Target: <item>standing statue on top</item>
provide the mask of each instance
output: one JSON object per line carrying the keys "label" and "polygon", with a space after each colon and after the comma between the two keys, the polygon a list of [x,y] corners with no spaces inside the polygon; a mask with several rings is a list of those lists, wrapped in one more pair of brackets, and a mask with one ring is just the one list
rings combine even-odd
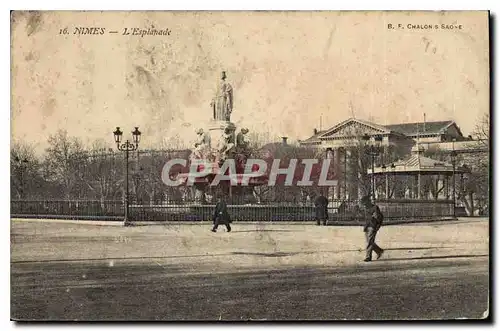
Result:
{"label": "standing statue on top", "polygon": [[221,76],[221,80],[217,87],[217,91],[215,97],[211,102],[211,106],[213,113],[213,119],[217,121],[230,121],[230,116],[233,110],[233,90],[231,85],[226,82],[226,75],[225,71],[222,71]]}

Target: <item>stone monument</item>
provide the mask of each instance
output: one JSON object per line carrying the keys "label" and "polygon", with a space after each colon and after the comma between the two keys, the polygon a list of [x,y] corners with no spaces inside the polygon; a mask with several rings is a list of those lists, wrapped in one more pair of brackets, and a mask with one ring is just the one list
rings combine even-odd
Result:
{"label": "stone monument", "polygon": [[230,117],[233,110],[233,90],[231,85],[225,81],[227,77],[225,71],[222,71],[221,76],[221,80],[218,84],[215,97],[211,100],[211,105],[213,113],[213,119],[216,121],[223,121],[230,122]]}
{"label": "stone monument", "polygon": [[[201,128],[196,130],[197,138],[192,150],[191,156],[191,160],[200,159],[214,163],[214,172],[212,176],[216,175],[218,169],[226,159],[235,159],[238,169],[242,170],[246,161],[250,155],[249,142],[246,135],[250,131],[246,128],[241,128],[240,132],[236,135],[236,125],[230,121],[233,110],[233,102],[234,98],[232,86],[226,81],[227,77],[224,71],[221,74],[221,79],[216,89],[215,95],[210,104],[212,117],[208,125],[208,132]],[[203,203],[206,187],[206,183],[195,183],[196,197],[197,201]]]}
{"label": "stone monument", "polygon": [[210,104],[213,116],[208,128],[210,132],[210,135],[215,152],[216,163],[217,162],[221,164],[224,160],[233,156],[234,148],[236,144],[235,137],[235,125],[230,120],[233,109],[233,104],[234,98],[232,86],[226,80],[227,76],[225,71],[222,71],[221,75],[221,79],[217,86],[215,95]]}

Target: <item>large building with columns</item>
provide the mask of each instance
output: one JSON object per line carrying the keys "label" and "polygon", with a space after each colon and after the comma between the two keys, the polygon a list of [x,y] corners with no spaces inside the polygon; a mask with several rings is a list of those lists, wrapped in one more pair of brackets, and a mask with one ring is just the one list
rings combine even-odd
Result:
{"label": "large building with columns", "polygon": [[[327,156],[334,159],[339,168],[338,186],[332,188],[331,197],[339,199],[358,199],[362,194],[372,193],[376,196],[378,192],[369,192],[375,184],[368,178],[374,168],[390,169],[390,166],[397,167],[413,156],[428,163],[432,159],[427,158],[423,159],[422,151],[434,149],[444,152],[467,152],[471,150],[470,146],[473,141],[471,137],[464,137],[458,125],[452,120],[447,121],[393,124],[387,125],[382,125],[360,119],[351,118],[325,130],[314,129],[312,137],[299,141],[300,146],[324,150]],[[367,157],[359,146],[378,144],[378,152],[375,157],[371,156]],[[412,197],[421,197],[419,188],[418,194],[408,193]],[[436,171],[444,165],[436,162]],[[452,165],[446,164],[447,169]],[[365,157],[360,157],[361,152]],[[398,168],[399,171],[405,171]],[[385,191],[389,191],[388,187]]]}
{"label": "large building with columns", "polygon": [[326,149],[331,148],[333,149],[350,146],[357,143],[359,134],[367,134],[371,136],[380,136],[383,138],[382,145],[395,148],[399,147],[410,148],[415,145],[418,139],[419,143],[426,148],[433,146],[445,146],[446,149],[452,141],[458,142],[456,148],[460,148],[460,142],[469,141],[471,137],[464,137],[458,125],[452,120],[446,121],[411,123],[406,123],[386,125],[382,125],[359,119],[351,118],[328,129],[320,131],[314,128],[312,136],[298,143],[302,146],[308,146],[322,148]]}

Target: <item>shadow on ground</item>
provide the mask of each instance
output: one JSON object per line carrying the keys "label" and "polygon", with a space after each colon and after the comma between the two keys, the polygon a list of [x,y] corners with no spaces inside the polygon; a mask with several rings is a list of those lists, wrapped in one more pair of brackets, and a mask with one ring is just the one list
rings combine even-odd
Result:
{"label": "shadow on ground", "polygon": [[256,229],[252,230],[239,230],[241,231],[236,230],[230,231],[233,233],[239,233],[256,232],[260,232],[258,233],[265,232],[302,232],[304,231],[290,230],[281,229],[283,230],[277,229],[276,230],[270,229]]}
{"label": "shadow on ground", "polygon": [[[488,286],[487,260],[474,258],[485,255],[451,255],[445,257],[418,259],[401,259],[409,262],[390,265],[378,262],[355,265],[323,268],[301,267],[261,270],[221,270],[199,274],[190,274],[195,266],[191,264],[159,264],[151,260],[147,264],[122,263],[111,266],[101,261],[90,261],[85,263],[33,264],[27,263],[11,265],[11,315],[13,319],[76,320],[236,320],[265,319],[269,320],[296,319],[434,319],[465,317],[479,318],[487,308]],[[449,260],[458,257],[467,259]]]}
{"label": "shadow on ground", "polygon": [[430,256],[402,258],[394,258],[382,259],[379,261],[401,261],[420,260],[426,260],[447,259],[468,258],[486,257],[490,256],[488,254],[484,254],[474,255],[470,254],[472,255],[455,255],[435,256]]}
{"label": "shadow on ground", "polygon": [[[175,259],[192,258],[206,258],[221,257],[235,255],[244,255],[266,257],[283,257],[314,254],[320,253],[339,254],[350,252],[363,252],[363,249],[354,249],[350,250],[326,251],[307,251],[285,252],[254,252],[240,251],[216,254],[204,254],[182,255],[156,256],[117,257],[95,258],[73,259],[56,259],[34,260],[26,260],[10,261],[14,264],[31,263],[59,263],[108,261],[112,260],[117,261],[131,261],[156,259],[161,260]],[[489,256],[487,255],[452,255],[448,256],[426,257],[404,258],[400,258],[390,259],[384,258],[381,260],[388,260],[395,261],[427,259],[471,257],[476,257]],[[410,252],[416,250],[427,250],[451,248],[454,247],[400,247],[398,248],[386,248],[385,251],[406,251]]]}

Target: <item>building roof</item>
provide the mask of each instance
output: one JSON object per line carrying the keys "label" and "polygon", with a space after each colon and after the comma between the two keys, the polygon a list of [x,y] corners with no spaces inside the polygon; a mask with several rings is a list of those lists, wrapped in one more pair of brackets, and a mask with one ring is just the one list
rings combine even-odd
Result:
{"label": "building roof", "polygon": [[354,122],[358,123],[369,128],[375,132],[378,132],[384,134],[394,134],[414,139],[418,135],[424,136],[425,135],[438,135],[444,133],[449,127],[454,126],[461,137],[462,135],[460,129],[453,120],[410,123],[406,123],[382,125],[360,119],[350,118],[326,130],[318,131],[312,136],[304,140],[299,140],[299,144],[310,145],[320,144],[322,140],[327,139],[347,125],[349,125]]}
{"label": "building roof", "polygon": [[456,122],[449,120],[447,121],[424,122],[412,123],[403,123],[399,124],[385,125],[385,127],[392,131],[395,131],[404,134],[408,136],[414,136],[418,134],[424,135],[425,134],[438,134],[442,132],[447,128]]}
{"label": "building roof", "polygon": [[409,158],[399,163],[396,163],[396,168],[399,164],[408,168],[413,168],[415,167],[421,169],[448,169],[452,170],[452,165],[448,163],[442,161],[438,161],[430,158],[419,155],[414,154]]}
{"label": "building roof", "polygon": [[[388,167],[384,168],[380,167],[374,167],[374,174],[387,173],[430,173],[434,174],[445,173],[462,173],[467,171],[460,167],[456,167],[454,169],[453,165],[443,161],[436,160],[423,156],[418,153],[412,155],[404,160],[394,163],[394,167]],[[368,173],[371,173],[371,169],[368,169]]]}
{"label": "building roof", "polygon": [[325,137],[330,135],[336,132],[343,127],[344,127],[349,124],[354,123],[358,123],[382,133],[390,133],[390,130],[383,126],[378,124],[360,119],[354,118],[350,118],[340,123],[339,123],[331,128],[323,131],[322,137]]}
{"label": "building roof", "polygon": [[321,141],[319,138],[320,136],[326,132],[328,131],[326,130],[322,130],[320,131],[316,131],[318,132],[314,135],[304,140],[301,140],[298,142],[302,143],[311,144],[315,143],[319,143]]}

